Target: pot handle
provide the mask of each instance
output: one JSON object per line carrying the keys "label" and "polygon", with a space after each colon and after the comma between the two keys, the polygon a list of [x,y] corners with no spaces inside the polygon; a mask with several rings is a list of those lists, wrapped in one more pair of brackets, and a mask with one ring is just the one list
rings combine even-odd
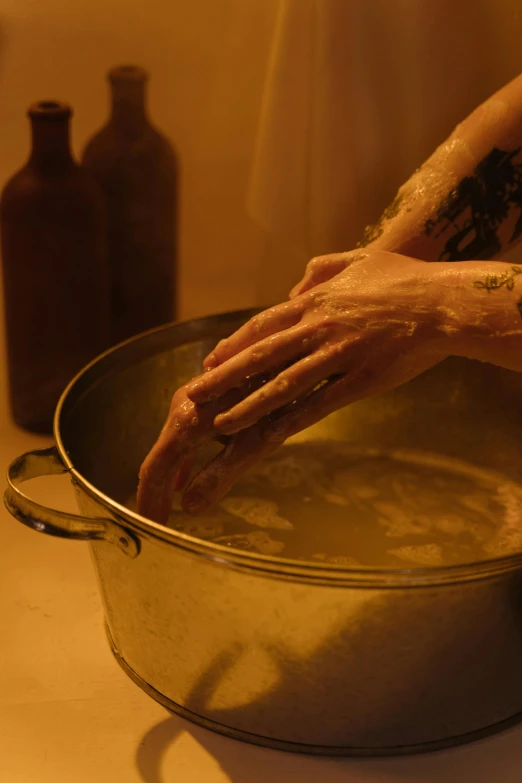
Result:
{"label": "pot handle", "polygon": [[17,487],[20,483],[38,477],[62,474],[69,472],[54,446],[49,448],[25,453],[13,461],[7,471],[8,486],[4,496],[4,502],[9,512],[19,521],[37,531],[51,535],[76,540],[104,540],[114,544],[132,559],[139,554],[140,547],[138,539],[130,532],[111,519],[84,517],[49,508],[32,500]]}

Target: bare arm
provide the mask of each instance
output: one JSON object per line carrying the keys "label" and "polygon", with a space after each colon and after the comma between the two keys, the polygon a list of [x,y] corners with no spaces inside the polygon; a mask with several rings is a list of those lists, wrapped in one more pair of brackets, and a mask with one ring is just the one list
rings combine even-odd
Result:
{"label": "bare arm", "polygon": [[[411,256],[426,261],[456,261],[494,258],[504,253],[518,242],[522,234],[522,74],[497,92],[456,127],[451,135],[412,176],[399,190],[395,198],[376,224],[366,228],[359,247],[385,250]],[[337,274],[357,257],[357,251],[317,257],[309,263],[303,280],[295,286],[290,296],[298,295]]]}
{"label": "bare arm", "polygon": [[[369,254],[358,270],[348,269],[333,280],[296,299],[305,302],[303,320],[312,324],[315,332],[323,326],[329,333],[314,357],[323,350],[322,371],[308,375],[307,394],[300,385],[307,370],[301,361],[279,374],[269,385],[214,419],[215,428],[222,433],[237,433],[223,451],[193,481],[184,495],[184,508],[197,514],[222,496],[251,464],[274,451],[285,440],[336,410],[355,401],[399,386],[450,355],[457,355],[492,363],[513,370],[522,371],[522,267],[500,262],[471,261],[458,264],[443,262],[426,265],[412,259],[377,251]],[[188,396],[201,401],[206,395],[201,390],[214,388],[214,382],[224,392],[227,387],[222,370],[232,371],[234,361],[249,363],[246,353],[256,351],[256,344],[188,388]],[[312,389],[318,377],[331,378],[322,387]],[[313,298],[306,304],[307,295]]]}
{"label": "bare arm", "polygon": [[471,261],[456,265],[448,269],[443,284],[445,288],[444,299],[448,314],[453,314],[450,331],[455,330],[450,336],[451,354],[478,360],[522,373],[522,266],[509,264],[504,262]]}
{"label": "bare arm", "polygon": [[[415,259],[382,251],[369,252],[366,258],[326,283],[265,314],[266,318],[247,324],[220,347],[222,364],[177,392],[166,427],[142,468],[139,499],[140,512],[164,522],[175,489],[181,489],[189,476],[179,477],[187,458],[196,448],[220,435],[234,435],[223,450],[191,483],[183,496],[184,509],[197,514],[221,497],[252,463],[275,450],[284,440],[339,408],[363,398],[399,386],[450,355],[461,355],[522,372],[522,268],[507,263],[475,261],[454,264],[447,262],[424,264]],[[244,396],[235,392],[248,374],[273,378]],[[281,371],[289,356],[294,362]]]}
{"label": "bare arm", "polygon": [[[182,404],[173,403],[167,425],[142,468],[140,486],[140,513],[160,519],[154,508],[167,509],[174,489],[187,483],[186,458],[196,446],[223,433],[235,433],[221,454],[189,484],[183,500],[186,509],[196,513],[224,494],[246,467],[276,448],[283,440],[349,402],[401,384],[453,352],[522,371],[521,317],[515,294],[522,284],[511,266],[498,263],[487,265],[482,259],[496,258],[522,239],[522,76],[518,77],[472,113],[401,189],[376,226],[368,228],[358,250],[312,260],[303,279],[292,292],[290,301],[265,312],[216,347],[204,364],[210,372],[179,392]],[[267,372],[273,379],[234,405],[222,405],[219,397],[251,376],[258,377]],[[215,417],[199,415],[208,410],[206,400],[217,396],[221,406]],[[193,420],[198,420],[198,439],[192,439]],[[419,265],[418,260],[437,262]]]}

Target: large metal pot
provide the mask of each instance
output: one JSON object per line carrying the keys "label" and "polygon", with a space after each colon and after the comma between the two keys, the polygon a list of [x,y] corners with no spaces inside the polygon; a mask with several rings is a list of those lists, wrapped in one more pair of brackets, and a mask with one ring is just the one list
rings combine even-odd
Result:
{"label": "large metal pot", "polygon": [[[95,360],[69,386],[59,403],[55,420],[55,448],[23,455],[10,466],[6,505],[16,518],[37,530],[62,537],[89,540],[105,608],[108,636],[116,659],[135,682],[158,701],[187,718],[229,736],[280,749],[322,754],[353,755],[397,754],[438,748],[468,741],[512,723],[522,715],[522,554],[468,566],[383,571],[292,561],[231,550],[167,529],[133,513],[120,503],[134,491],[139,466],[163,423],[173,391],[200,370],[202,358],[220,338],[232,332],[251,314],[241,312],[165,327],[132,339]],[[347,439],[355,445],[430,449],[500,471],[518,481],[522,481],[522,376],[483,364],[457,359],[447,361],[398,390],[352,405],[303,434],[305,438]],[[37,475],[67,472],[74,485],[82,517],[44,508],[23,495],[19,483]]]}

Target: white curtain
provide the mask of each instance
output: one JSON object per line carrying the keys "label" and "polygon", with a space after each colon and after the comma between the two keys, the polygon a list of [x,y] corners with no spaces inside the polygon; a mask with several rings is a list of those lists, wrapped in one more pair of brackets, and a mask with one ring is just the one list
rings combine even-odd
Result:
{"label": "white curtain", "polygon": [[[268,232],[258,271],[259,300],[279,299],[288,285],[299,277],[306,257],[353,248],[365,225],[374,221],[399,187],[464,116],[496,89],[522,71],[522,2],[516,0],[279,0],[263,91],[247,199],[250,216]],[[281,265],[282,247],[287,246],[289,263]]]}

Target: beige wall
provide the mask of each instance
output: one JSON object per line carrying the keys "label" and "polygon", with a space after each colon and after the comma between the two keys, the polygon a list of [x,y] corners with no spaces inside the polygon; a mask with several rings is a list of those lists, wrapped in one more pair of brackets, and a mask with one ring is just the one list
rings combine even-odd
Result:
{"label": "beige wall", "polygon": [[[28,148],[28,131],[25,115],[26,106],[35,99],[54,97],[70,101],[75,109],[73,133],[75,150],[80,151],[87,137],[100,126],[106,117],[107,105],[104,74],[110,66],[120,62],[139,62],[148,68],[152,75],[150,100],[153,119],[170,136],[180,152],[183,171],[181,249],[182,313],[191,315],[252,300],[252,279],[248,272],[249,257],[260,236],[242,207],[246,173],[250,156],[276,0],[146,0],[4,0],[0,5],[0,74],[2,99],[0,103],[0,183],[22,163]],[[233,277],[229,291],[223,291],[223,301],[216,302],[212,291],[226,269]]]}
{"label": "beige wall", "polygon": [[[28,151],[28,128],[25,112],[31,101],[53,97],[71,102],[75,110],[72,141],[78,153],[89,135],[102,125],[108,111],[104,74],[111,65],[124,62],[141,63],[151,71],[150,106],[155,123],[168,134],[180,152],[182,171],[180,273],[182,318],[255,304],[257,283],[251,269],[256,269],[265,245],[262,232],[245,213],[244,198],[261,92],[277,0],[117,0],[1,0],[0,15],[0,186],[24,161]],[[0,363],[4,364],[3,318],[0,299]],[[6,408],[5,384],[0,387],[0,416]]]}
{"label": "beige wall", "polygon": [[[246,214],[246,193],[277,11],[281,3],[350,3],[359,7],[358,18],[374,3],[376,14],[365,20],[367,41],[362,42],[369,68],[362,68],[361,94],[377,105],[374,113],[386,139],[410,136],[398,154],[389,155],[389,172],[374,163],[371,182],[365,175],[357,186],[376,215],[399,184],[472,105],[522,69],[522,14],[517,0],[442,0],[436,3],[426,0],[6,0],[0,4],[0,184],[23,163],[28,151],[27,106],[34,100],[54,97],[72,102],[75,109],[73,135],[75,151],[81,150],[87,137],[101,126],[108,112],[104,73],[115,63],[132,62],[144,65],[152,74],[150,103],[153,119],[170,137],[180,152],[182,171],[180,256],[181,317],[188,317],[281,299],[306,263],[306,251],[270,236]],[[383,15],[396,3],[397,36],[407,36],[408,45],[389,36],[390,26]],[[397,84],[397,94],[380,84],[381,75],[404,74],[404,84]],[[0,298],[0,363],[4,364],[3,321]],[[6,409],[5,386],[0,385],[0,415]],[[352,225],[348,237],[357,236],[362,226]],[[394,113],[403,117],[402,126],[395,123]],[[425,58],[422,68],[411,59]],[[451,68],[442,66],[451,57]],[[379,90],[387,101],[378,100]]]}

